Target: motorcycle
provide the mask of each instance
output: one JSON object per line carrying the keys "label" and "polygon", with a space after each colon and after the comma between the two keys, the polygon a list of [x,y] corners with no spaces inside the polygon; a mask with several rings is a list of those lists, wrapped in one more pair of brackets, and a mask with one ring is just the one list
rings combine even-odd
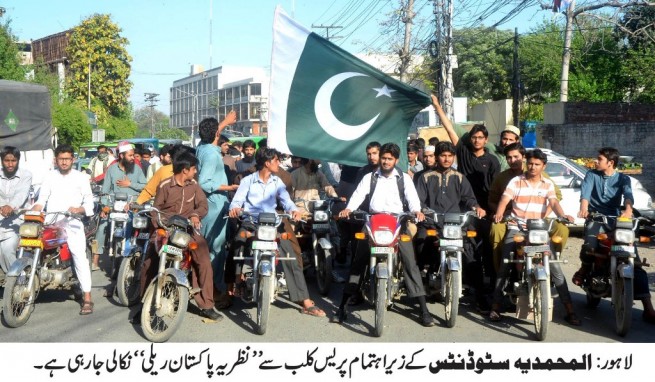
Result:
{"label": "motorcycle", "polygon": [[635,231],[639,223],[639,219],[609,216],[598,213],[594,213],[589,216],[591,220],[602,224],[605,232],[597,235],[598,241],[597,247],[592,249],[594,260],[591,265],[591,269],[584,278],[581,286],[586,293],[587,305],[592,308],[597,307],[601,299],[609,297],[614,307],[615,317],[615,330],[618,335],[625,336],[630,329],[632,318],[633,292],[634,274],[636,254],[634,243],[635,239]]}
{"label": "motorcycle", "polygon": [[567,219],[530,219],[524,220],[512,218],[508,220],[513,220],[520,230],[514,237],[514,251],[510,252],[510,259],[502,259],[505,264],[515,264],[514,270],[517,278],[505,292],[509,295],[511,302],[517,305],[520,297],[528,297],[528,310],[532,310],[535,332],[538,340],[543,341],[547,336],[549,317],[549,312],[552,308],[551,297],[550,263],[567,263],[567,260],[560,260],[560,252],[551,253],[551,243],[560,243],[563,239],[557,235],[551,239],[549,233],[552,229],[555,221],[567,223]]}
{"label": "motorcycle", "polygon": [[147,251],[150,236],[149,227],[149,216],[151,205],[136,205],[132,207],[132,232],[129,238],[129,250],[123,251],[123,258],[120,265],[116,282],[116,293],[119,303],[124,306],[131,306],[139,302],[140,271],[144,262]]}
{"label": "motorcycle", "polygon": [[[282,218],[292,218],[287,214],[268,213],[262,212],[256,217],[243,210],[241,217],[242,222],[239,237],[247,242],[234,257],[234,261],[246,261],[250,264],[244,264],[243,273],[245,279],[241,285],[240,295],[244,302],[255,302],[257,306],[257,325],[256,332],[261,335],[266,333],[271,303],[276,299],[282,280],[277,278],[277,260],[286,261],[296,261],[296,257],[287,252],[285,257],[280,256],[278,249],[278,242],[279,238],[286,239],[287,233],[279,234],[277,229],[282,222]],[[246,255],[247,246],[249,246],[249,256]]]}
{"label": "motorcycle", "polygon": [[200,292],[199,288],[192,289],[189,280],[189,274],[192,270],[191,265],[192,260],[190,250],[197,250],[197,243],[193,242],[189,230],[193,229],[190,220],[179,215],[173,215],[162,221],[162,212],[153,207],[150,211],[156,214],[159,227],[156,232],[155,247],[159,256],[159,260],[157,276],[149,284],[142,299],[143,305],[141,313],[141,320],[144,336],[152,342],[165,342],[173,336],[182,323],[188,306],[190,296]]}
{"label": "motorcycle", "polygon": [[[125,207],[129,204],[127,193],[117,193],[112,197],[111,207],[105,206],[102,210],[108,214],[108,230],[109,234],[107,239],[108,247],[108,255],[112,262],[112,266],[110,276],[111,280],[116,280],[123,257],[123,253],[128,245],[127,237],[129,233],[129,228],[131,221],[130,213],[125,211]],[[104,243],[99,243],[99,245],[104,245]]]}
{"label": "motorcycle", "polygon": [[415,216],[411,213],[404,213],[398,214],[384,213],[370,214],[360,211],[355,211],[350,214],[357,220],[365,220],[366,232],[357,232],[354,237],[359,240],[368,240],[370,245],[370,258],[366,277],[363,288],[365,292],[365,297],[375,308],[375,321],[373,334],[377,337],[382,336],[385,312],[393,305],[394,299],[399,297],[404,287],[402,264],[400,260],[398,241],[411,242],[411,236],[399,233],[406,219]]}
{"label": "motorcycle", "polygon": [[[17,254],[17,258],[12,264],[7,274],[3,297],[3,315],[6,323],[11,327],[20,327],[28,321],[35,307],[35,303],[40,291],[50,289],[79,289],[79,283],[75,277],[72,265],[71,253],[67,241],[67,237],[65,229],[65,219],[57,219],[61,216],[71,219],[82,219],[83,216],[66,212],[53,212],[45,213],[37,211],[21,211],[24,215],[24,221],[19,228],[20,239]],[[47,224],[45,216],[50,216]]]}
{"label": "motorcycle", "polygon": [[436,276],[440,275],[440,289],[444,302],[446,325],[454,328],[458,313],[459,301],[462,290],[462,256],[465,250],[464,245],[464,238],[471,238],[477,235],[476,231],[463,229],[469,224],[469,218],[477,214],[471,210],[465,213],[438,213],[429,209],[425,211],[426,218],[436,224],[439,229],[427,229],[427,237],[433,237],[437,239],[439,255],[439,262],[435,273],[429,273],[429,280],[436,285]]}
{"label": "motorcycle", "polygon": [[332,279],[332,262],[336,255],[331,239],[331,230],[332,208],[335,201],[339,201],[339,198],[328,198],[324,200],[301,201],[305,204],[305,210],[310,211],[311,215],[311,220],[301,222],[298,231],[297,236],[304,255],[305,249],[311,245],[311,262],[315,270],[318,288],[321,295],[327,295],[330,290]]}

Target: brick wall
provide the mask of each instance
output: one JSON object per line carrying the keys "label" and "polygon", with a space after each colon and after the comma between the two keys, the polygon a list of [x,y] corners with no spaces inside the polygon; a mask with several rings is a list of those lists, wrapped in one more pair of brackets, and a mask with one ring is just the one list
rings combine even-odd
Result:
{"label": "brick wall", "polygon": [[[639,175],[632,175],[644,185],[651,195],[655,198],[655,121],[649,122],[615,123],[572,123],[560,125],[542,125],[537,128],[538,146],[548,148],[567,156],[578,157],[595,157],[599,148],[609,146],[617,148],[621,155],[634,156],[634,161],[643,163],[643,173]],[[650,116],[655,118],[655,112]]]}

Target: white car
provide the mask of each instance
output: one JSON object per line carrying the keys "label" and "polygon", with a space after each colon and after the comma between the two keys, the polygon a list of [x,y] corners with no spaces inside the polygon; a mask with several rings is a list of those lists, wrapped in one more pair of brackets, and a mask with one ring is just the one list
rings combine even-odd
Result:
{"label": "white car", "polygon": [[[576,218],[575,223],[571,226],[583,226],[585,220],[577,217],[580,207],[580,203],[581,185],[586,173],[589,169],[578,164],[566,157],[549,149],[540,149],[547,154],[548,160],[546,171],[557,186],[561,189],[562,195],[562,199],[560,203],[565,213]],[[652,199],[645,188],[637,179],[630,177],[634,199],[634,204],[633,208],[640,210],[652,209]]]}

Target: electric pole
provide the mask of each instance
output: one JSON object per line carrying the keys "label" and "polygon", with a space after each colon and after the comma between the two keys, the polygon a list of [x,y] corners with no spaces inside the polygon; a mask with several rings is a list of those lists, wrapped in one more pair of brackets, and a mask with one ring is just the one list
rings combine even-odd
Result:
{"label": "electric pole", "polygon": [[568,102],[568,90],[569,70],[571,53],[570,49],[572,42],[573,26],[575,6],[575,0],[572,0],[566,10],[566,24],[564,45],[562,62],[561,85],[560,102]]}
{"label": "electric pole", "polygon": [[407,6],[403,11],[404,14],[402,18],[402,22],[405,23],[405,31],[403,48],[399,51],[400,61],[399,74],[399,78],[401,82],[406,82],[406,73],[408,69],[411,60],[410,47],[411,32],[413,21],[412,21],[415,15],[413,8],[414,0],[408,0]]}
{"label": "electric pole", "polygon": [[155,103],[159,101],[156,97],[160,95],[156,93],[144,93],[146,103],[150,103],[147,107],[151,108],[150,109],[151,124],[150,131],[150,137],[153,138],[155,137],[154,118],[154,107],[158,105]]}
{"label": "electric pole", "polygon": [[445,113],[452,120],[454,120],[453,94],[454,90],[452,75],[452,70],[456,62],[456,58],[453,54],[452,39],[452,28],[453,0],[433,0],[433,12],[435,15],[435,22],[436,26],[435,35],[435,39],[437,47],[436,58],[438,71],[437,75],[438,93],[438,97]]}
{"label": "electric pole", "polygon": [[332,39],[342,38],[342,36],[330,36],[330,29],[338,29],[343,28],[342,26],[328,25],[327,26],[321,25],[316,25],[316,26],[312,24],[312,28],[316,29],[317,28],[322,28],[326,30],[326,34],[325,38],[329,41]]}
{"label": "electric pole", "polygon": [[519,29],[515,28],[514,44],[513,63],[513,69],[512,94],[513,102],[512,106],[513,124],[519,128],[519,113],[520,91],[520,76],[518,55],[519,43],[519,37],[518,30]]}

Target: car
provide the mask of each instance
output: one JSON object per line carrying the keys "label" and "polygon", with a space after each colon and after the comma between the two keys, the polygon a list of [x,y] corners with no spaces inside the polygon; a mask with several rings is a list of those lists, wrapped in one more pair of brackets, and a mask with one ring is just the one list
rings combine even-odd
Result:
{"label": "car", "polygon": [[[570,227],[583,227],[585,220],[577,217],[580,207],[580,203],[581,185],[586,173],[589,169],[576,163],[569,158],[563,155],[549,149],[540,149],[548,156],[548,162],[545,170],[557,186],[561,189],[562,195],[562,199],[560,203],[565,213],[576,218],[574,223]],[[653,208],[652,203],[652,198],[642,184],[636,179],[630,176],[634,200],[633,208],[639,210],[649,210]]]}

